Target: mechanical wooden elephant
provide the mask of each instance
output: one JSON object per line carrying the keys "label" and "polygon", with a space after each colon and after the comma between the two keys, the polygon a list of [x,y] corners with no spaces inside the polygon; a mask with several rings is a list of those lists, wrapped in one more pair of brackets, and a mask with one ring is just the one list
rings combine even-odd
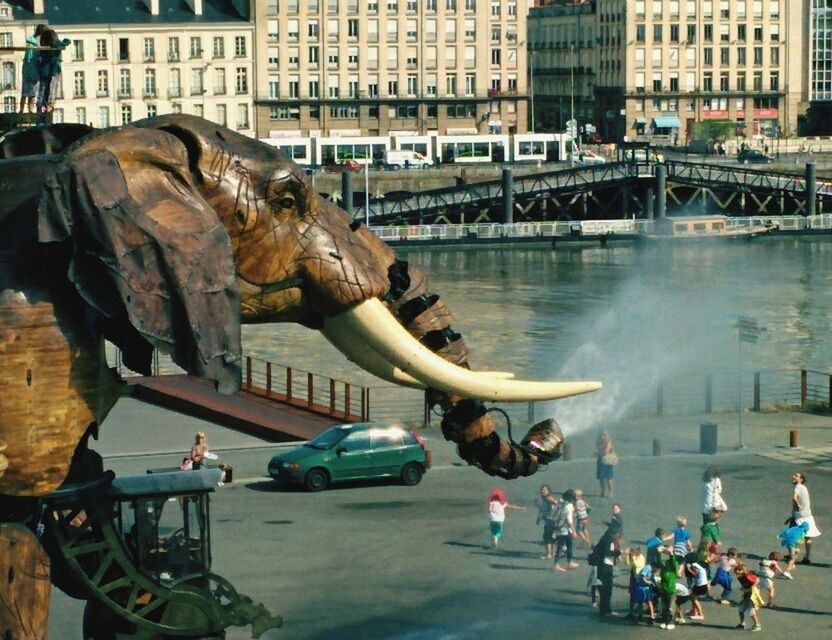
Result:
{"label": "mechanical wooden elephant", "polygon": [[272,147],[195,117],[171,114],[116,129],[93,132],[82,127],[31,130],[0,142],[4,183],[0,184],[0,393],[0,495],[8,496],[0,520],[26,521],[27,510],[14,501],[48,495],[70,479],[88,479],[101,471],[85,445],[120,395],[121,383],[103,359],[104,338],[118,345],[129,368],[148,374],[154,348],[167,352],[189,373],[214,379],[220,392],[232,392],[240,386],[240,322],[297,322],[317,329],[352,361],[385,380],[428,390],[433,403],[441,408],[443,435],[456,443],[462,458],[490,474],[509,478],[530,474],[555,454],[563,438],[550,422],[518,445],[499,439],[484,401],[544,401],[599,389],[598,382],[528,382],[500,373],[471,371],[464,341],[450,327],[452,317],[438,296],[428,294],[424,277],[367,229],[314,191],[302,171]]}

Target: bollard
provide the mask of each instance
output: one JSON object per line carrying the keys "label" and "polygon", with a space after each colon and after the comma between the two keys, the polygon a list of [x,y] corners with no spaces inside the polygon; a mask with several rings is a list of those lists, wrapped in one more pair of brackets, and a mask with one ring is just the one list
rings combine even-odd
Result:
{"label": "bollard", "polygon": [[563,461],[570,461],[572,456],[572,445],[568,442],[564,442],[562,448],[562,457]]}
{"label": "bollard", "polygon": [[659,439],[653,439],[653,456],[656,457],[660,457],[661,455],[661,444]]}
{"label": "bollard", "polygon": [[789,431],[789,448],[795,448],[799,446],[799,431],[795,429]]}
{"label": "bollard", "polygon": [[717,453],[717,447],[718,425],[713,423],[702,423],[700,426],[700,453],[704,453],[713,454]]}

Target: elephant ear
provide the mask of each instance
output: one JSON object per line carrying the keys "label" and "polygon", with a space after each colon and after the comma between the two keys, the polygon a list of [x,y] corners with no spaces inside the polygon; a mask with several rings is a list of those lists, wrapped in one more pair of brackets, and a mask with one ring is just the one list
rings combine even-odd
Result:
{"label": "elephant ear", "polygon": [[188,170],[188,154],[183,144],[167,133],[126,128],[94,137],[92,141],[72,148],[47,169],[38,214],[39,242],[64,242],[70,246],[68,276],[83,299],[103,316],[104,334],[122,349],[127,366],[147,375],[150,371],[151,346],[171,354],[175,362],[191,374],[215,379],[221,392],[231,393],[240,387],[240,300],[230,240],[215,211],[199,196]]}

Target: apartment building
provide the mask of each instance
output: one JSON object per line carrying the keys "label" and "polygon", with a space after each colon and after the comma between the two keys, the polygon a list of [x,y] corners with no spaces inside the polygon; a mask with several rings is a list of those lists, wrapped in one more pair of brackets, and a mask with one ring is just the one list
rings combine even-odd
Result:
{"label": "apartment building", "polygon": [[256,61],[258,72],[255,105],[258,137],[385,135],[396,132],[414,134],[514,133],[527,131],[527,91],[526,30],[527,0],[256,0]]}
{"label": "apartment building", "polygon": [[568,1],[530,8],[528,22],[530,104],[534,106],[529,127],[538,132],[565,131],[569,120],[574,118],[581,125],[594,123],[596,97],[594,91],[595,81],[598,65],[597,60],[595,3],[588,0]]}
{"label": "apartment building", "polygon": [[832,4],[827,0],[811,0],[811,4],[805,32],[810,34],[809,43],[810,50],[809,59],[808,98],[810,102],[805,130],[807,134],[817,134],[828,135],[832,134]]}
{"label": "apartment building", "polygon": [[[595,123],[604,136],[615,139],[648,137],[670,142],[683,142],[691,136],[694,123],[709,120],[729,120],[737,123],[738,131],[750,135],[787,136],[797,134],[798,117],[805,113],[808,52],[803,34],[807,3],[799,0],[595,0],[591,3],[595,44]],[[552,46],[548,38],[543,46]],[[577,15],[572,28],[577,29]]]}
{"label": "apartment building", "polygon": [[[0,0],[0,38],[9,46],[22,46],[36,23],[45,23],[72,42],[63,53],[62,85],[56,103],[54,121],[87,123],[97,127],[115,126],[146,117],[171,113],[188,113],[204,117],[253,136],[254,48],[254,28],[248,0],[141,0],[126,2],[102,2],[90,0]],[[21,52],[3,54],[4,111],[14,111],[19,92]]]}

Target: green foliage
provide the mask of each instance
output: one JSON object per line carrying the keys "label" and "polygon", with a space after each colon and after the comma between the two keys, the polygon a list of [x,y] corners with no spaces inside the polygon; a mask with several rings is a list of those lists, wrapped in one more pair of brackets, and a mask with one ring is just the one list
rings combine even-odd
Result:
{"label": "green foliage", "polygon": [[723,141],[728,138],[735,137],[736,133],[737,123],[729,120],[704,120],[693,124],[693,137],[697,139],[706,140]]}
{"label": "green foliage", "polygon": [[830,407],[829,403],[812,400],[807,400],[801,405],[801,410],[808,413],[817,414],[830,414]]}

